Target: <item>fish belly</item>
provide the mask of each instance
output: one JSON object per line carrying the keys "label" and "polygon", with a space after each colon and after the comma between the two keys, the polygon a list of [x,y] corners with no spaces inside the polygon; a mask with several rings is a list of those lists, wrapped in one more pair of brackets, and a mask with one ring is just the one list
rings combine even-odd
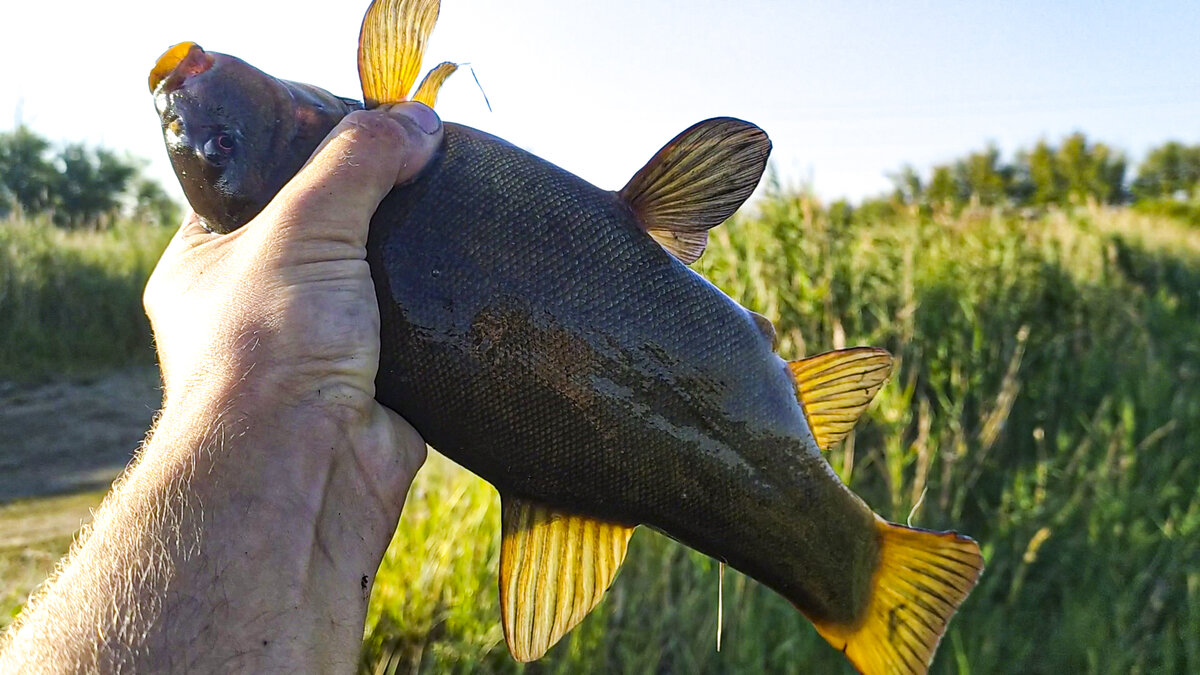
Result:
{"label": "fish belly", "polygon": [[809,611],[832,616],[857,610],[875,562],[873,514],[838,481],[819,453],[798,406],[786,366],[741,307],[659,248],[618,197],[486,134],[447,123],[443,152],[416,183],[393,191],[376,212],[367,251],[380,299],[382,350],[376,397],[410,421],[431,445],[492,483],[505,495],[534,500],[567,511],[625,524],[646,524],[760,579]]}

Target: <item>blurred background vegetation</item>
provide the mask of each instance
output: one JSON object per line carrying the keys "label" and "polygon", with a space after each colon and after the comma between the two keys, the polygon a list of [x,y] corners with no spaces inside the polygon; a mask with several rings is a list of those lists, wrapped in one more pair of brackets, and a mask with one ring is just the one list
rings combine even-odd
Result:
{"label": "blurred background vegetation", "polygon": [[[942,642],[935,673],[1195,673],[1200,664],[1200,147],[1168,143],[1152,150],[1133,171],[1121,152],[1077,134],[1005,157],[991,147],[922,173],[908,166],[895,173],[893,193],[856,204],[821,201],[804,191],[770,183],[755,205],[717,229],[697,269],[740,302],[776,322],[785,359],[858,344],[886,347],[898,358],[895,373],[854,435],[829,457],[838,473],[881,514],[895,521],[968,533],[981,541],[989,567]],[[511,662],[503,643],[497,610],[498,500],[491,487],[436,455],[418,478],[374,588],[362,657],[364,672],[851,672],[786,601],[731,570],[725,575],[723,651],[715,652],[718,571],[714,562],[644,528],[633,538],[628,559],[606,601],[542,661],[524,667]],[[0,378],[28,380],[154,361],[139,293],[170,233],[178,213],[142,203],[136,163],[82,147],[56,149],[20,129],[0,137],[0,202],[8,212],[0,227]],[[113,183],[105,201],[84,194],[69,169]],[[0,549],[0,580],[29,576],[16,552]],[[59,538],[36,560],[48,570],[67,543]],[[15,612],[22,598],[1,594],[0,624]]]}
{"label": "blurred background vegetation", "polygon": [[122,217],[137,221],[163,225],[176,225],[182,212],[179,205],[167,195],[159,183],[142,175],[145,162],[119,155],[102,147],[89,147],[81,143],[68,143],[57,147],[25,126],[19,125],[12,131],[0,133],[0,218],[47,216],[58,226],[67,229],[103,230],[115,226]]}

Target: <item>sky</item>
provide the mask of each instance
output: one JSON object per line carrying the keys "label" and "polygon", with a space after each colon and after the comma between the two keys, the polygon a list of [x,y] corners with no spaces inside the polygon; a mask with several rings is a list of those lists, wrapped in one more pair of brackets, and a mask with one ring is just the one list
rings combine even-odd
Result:
{"label": "sky", "polygon": [[[601,3],[554,0],[445,0],[426,58],[426,69],[443,60],[471,63],[480,85],[463,69],[444,86],[437,108],[443,119],[476,127],[507,139],[605,188],[617,189],[669,139],[698,120],[721,115],[740,117],[763,127],[773,140],[772,164],[784,185],[812,187],[823,198],[861,198],[889,190],[888,176],[907,162],[922,171],[993,143],[1008,155],[1043,138],[1053,142],[1076,130],[1123,150],[1134,162],[1166,139],[1200,144],[1200,2],[805,2],[798,0],[607,0]],[[207,50],[233,54],[275,76],[316,84],[343,96],[360,97],[355,59],[358,30],[367,1],[334,2],[227,0],[181,3],[141,0],[35,2],[18,0],[5,8],[6,36],[0,43],[0,131],[21,122],[55,141],[87,141],[149,160],[149,171],[182,199],[166,158],[146,79],[158,55],[177,42],[194,40]]]}

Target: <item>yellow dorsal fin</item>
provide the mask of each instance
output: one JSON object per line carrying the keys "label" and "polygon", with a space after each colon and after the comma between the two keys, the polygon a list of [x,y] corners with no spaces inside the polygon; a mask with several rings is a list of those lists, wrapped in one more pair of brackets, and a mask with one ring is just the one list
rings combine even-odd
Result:
{"label": "yellow dorsal fin", "polygon": [[513,657],[522,663],[538,659],[596,606],[613,580],[624,558],[633,528],[560,512],[522,499],[502,498],[502,536],[499,580],[502,621],[507,644]]}
{"label": "yellow dorsal fin", "polygon": [[417,78],[427,41],[436,23],[440,9],[440,0],[373,0],[364,17],[360,32],[358,58],[359,73],[366,107],[373,108],[379,105],[405,101]]}
{"label": "yellow dorsal fin", "polygon": [[817,630],[832,646],[844,652],[858,670],[865,675],[925,674],[950,619],[978,580],[984,565],[977,542],[952,532],[931,532],[892,524],[877,518],[876,524],[880,542],[880,561],[871,582],[871,593],[861,617],[854,625],[847,626],[814,621]]}
{"label": "yellow dorsal fin", "polygon": [[687,265],[700,258],[707,242],[707,230],[725,221],[750,196],[764,171],[771,144],[765,132],[750,123],[732,118],[715,118],[698,123],[681,133],[666,145],[621,189],[620,194],[632,207],[646,230],[673,255]]}
{"label": "yellow dorsal fin", "polygon": [[428,72],[411,99],[425,104],[432,108],[435,104],[439,90],[448,77],[458,69],[458,65],[451,62],[443,62]]}
{"label": "yellow dorsal fin", "polygon": [[866,347],[861,347],[829,352],[789,363],[803,409],[817,444],[825,452],[846,436],[889,376],[892,368],[892,357],[884,350]]}

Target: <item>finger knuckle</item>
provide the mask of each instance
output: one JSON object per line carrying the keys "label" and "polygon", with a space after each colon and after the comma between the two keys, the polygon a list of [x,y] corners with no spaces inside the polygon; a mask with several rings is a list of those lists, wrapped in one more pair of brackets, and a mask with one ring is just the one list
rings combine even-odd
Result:
{"label": "finger knuckle", "polygon": [[343,121],[340,136],[357,144],[366,141],[368,145],[375,146],[381,143],[389,143],[401,141],[402,130],[399,124],[384,112],[377,110],[361,110],[350,113]]}

